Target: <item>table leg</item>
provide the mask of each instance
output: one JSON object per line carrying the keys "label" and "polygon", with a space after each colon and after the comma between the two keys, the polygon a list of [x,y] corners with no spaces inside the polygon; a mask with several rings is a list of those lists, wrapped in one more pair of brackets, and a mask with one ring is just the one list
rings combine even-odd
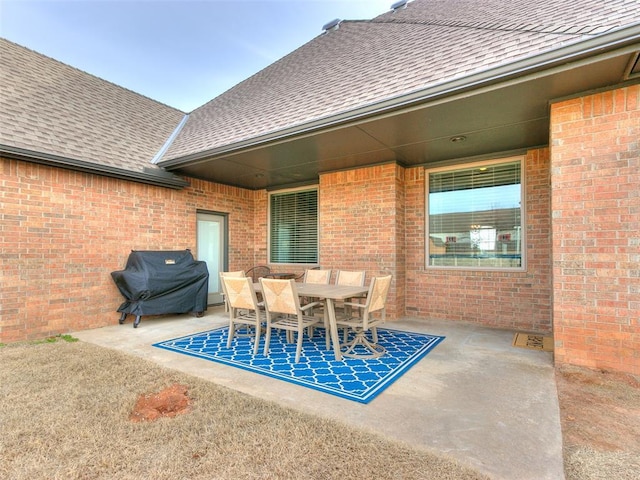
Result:
{"label": "table leg", "polygon": [[334,304],[332,299],[326,298],[326,309],[329,316],[330,332],[334,350],[335,358],[337,361],[342,360],[342,356],[340,350],[340,342],[336,319],[335,312]]}

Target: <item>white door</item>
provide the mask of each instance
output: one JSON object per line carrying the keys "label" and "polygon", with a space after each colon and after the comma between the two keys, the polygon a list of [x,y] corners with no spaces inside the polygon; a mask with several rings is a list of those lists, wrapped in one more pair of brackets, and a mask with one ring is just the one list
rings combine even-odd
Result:
{"label": "white door", "polygon": [[225,217],[221,215],[202,213],[197,213],[197,259],[206,262],[209,274],[208,293],[208,305],[219,304],[223,302],[222,289],[220,283],[219,273],[225,269],[226,248],[226,226]]}

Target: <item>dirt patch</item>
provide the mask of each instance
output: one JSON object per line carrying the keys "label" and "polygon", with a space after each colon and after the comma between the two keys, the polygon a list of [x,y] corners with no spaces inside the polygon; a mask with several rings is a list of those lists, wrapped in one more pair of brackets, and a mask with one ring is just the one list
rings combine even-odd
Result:
{"label": "dirt patch", "polygon": [[[589,369],[571,366],[563,366],[556,369],[556,377],[563,435],[566,478],[640,478],[640,405],[640,382],[638,378],[631,375]],[[614,476],[599,477],[608,473]]]}
{"label": "dirt patch", "polygon": [[134,422],[149,421],[154,421],[162,417],[174,417],[177,415],[189,412],[191,408],[191,401],[187,394],[187,386],[179,384],[175,384],[156,393],[141,395],[138,399],[130,416],[130,420]]}

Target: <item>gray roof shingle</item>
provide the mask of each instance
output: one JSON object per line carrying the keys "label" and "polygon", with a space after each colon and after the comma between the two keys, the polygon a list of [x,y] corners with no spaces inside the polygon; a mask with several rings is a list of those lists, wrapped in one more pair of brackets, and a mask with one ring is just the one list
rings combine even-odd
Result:
{"label": "gray roof shingle", "polygon": [[[404,8],[386,13],[368,21],[343,21],[337,29],[321,35],[192,112],[161,159],[165,161],[202,156],[209,152],[279,132],[298,128],[313,121],[342,115],[381,102],[526,58],[624,26],[640,23],[640,0],[414,0]],[[138,172],[161,171],[152,161],[183,119],[184,113],[0,38],[0,144],[88,162],[104,167]]]}
{"label": "gray roof shingle", "polygon": [[344,21],[337,30],[323,34],[191,113],[188,121],[162,159],[169,160],[212,150],[337,114],[401,95],[447,80],[459,78],[545,51],[640,20],[638,0],[576,0],[571,2],[551,0],[416,0],[405,8],[383,14],[370,21]]}
{"label": "gray roof shingle", "polygon": [[375,18],[373,22],[450,23],[454,26],[464,26],[476,28],[528,30],[541,32],[556,31],[560,33],[576,33],[584,27],[604,27],[608,30],[626,24],[638,22],[638,0],[501,0],[416,0],[409,3],[407,8],[387,13]]}
{"label": "gray roof shingle", "polygon": [[184,116],[183,112],[165,105],[37,53],[4,39],[0,39],[0,144],[118,169],[141,172],[151,169],[162,171],[150,163]]}

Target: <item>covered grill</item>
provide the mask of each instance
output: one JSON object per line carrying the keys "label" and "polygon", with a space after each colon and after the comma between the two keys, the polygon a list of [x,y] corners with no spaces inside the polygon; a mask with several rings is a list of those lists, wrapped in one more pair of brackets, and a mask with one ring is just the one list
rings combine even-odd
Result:
{"label": "covered grill", "polygon": [[209,273],[205,262],[195,260],[189,249],[178,251],[131,251],[124,270],[115,271],[110,274],[126,301],[116,310],[122,314],[118,323],[123,324],[128,314],[137,315],[133,327],[138,326],[142,315],[150,315],[193,312],[200,316],[207,307]]}

